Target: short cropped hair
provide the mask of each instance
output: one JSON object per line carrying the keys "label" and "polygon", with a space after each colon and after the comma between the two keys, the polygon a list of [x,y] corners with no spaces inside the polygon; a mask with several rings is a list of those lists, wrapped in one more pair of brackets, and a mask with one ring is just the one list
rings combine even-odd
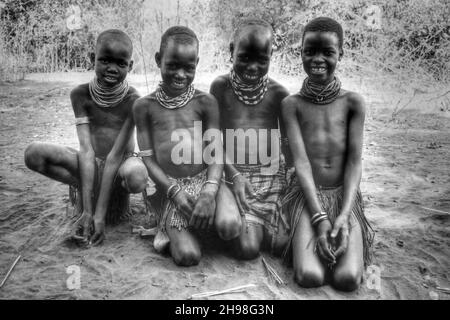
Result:
{"label": "short cropped hair", "polygon": [[129,36],[124,32],[118,29],[109,29],[100,33],[98,37],[97,38],[96,45],[96,49],[97,49],[99,45],[103,43],[111,40],[123,42],[125,45],[129,46],[130,50],[130,55],[132,55],[133,51],[133,45],[131,40]]}
{"label": "short cropped hair", "polygon": [[162,36],[160,46],[159,52],[161,56],[168,45],[169,39],[173,39],[176,43],[181,44],[195,44],[198,49],[199,41],[194,31],[187,27],[183,26],[173,26],[166,30]]}
{"label": "short cropped hair", "polygon": [[259,27],[266,29],[270,32],[271,36],[273,36],[273,29],[271,25],[266,21],[261,19],[253,18],[246,18],[239,22],[237,26],[234,31],[232,39],[233,43],[237,42],[239,37],[241,34],[246,28],[254,26]]}
{"label": "short cropped hair", "polygon": [[302,37],[303,39],[306,32],[317,32],[315,31],[324,32],[333,32],[337,34],[340,50],[343,46],[343,29],[340,23],[333,19],[328,17],[318,17],[308,22],[304,28]]}

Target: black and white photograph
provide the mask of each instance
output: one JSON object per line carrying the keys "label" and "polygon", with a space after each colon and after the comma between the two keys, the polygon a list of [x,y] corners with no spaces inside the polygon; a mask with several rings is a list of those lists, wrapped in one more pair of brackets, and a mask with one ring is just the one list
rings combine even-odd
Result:
{"label": "black and white photograph", "polygon": [[[172,316],[253,315],[276,315],[278,300],[450,300],[450,4],[448,0],[132,0],[0,0],[0,300],[137,300],[182,301],[170,311]],[[207,307],[206,300],[217,307]]]}

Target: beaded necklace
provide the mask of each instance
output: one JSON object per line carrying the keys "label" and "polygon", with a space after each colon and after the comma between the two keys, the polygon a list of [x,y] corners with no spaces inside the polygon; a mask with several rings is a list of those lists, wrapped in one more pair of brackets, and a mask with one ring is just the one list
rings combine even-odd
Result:
{"label": "beaded necklace", "polygon": [[323,104],[328,104],[336,100],[340,94],[341,86],[341,82],[336,76],[333,81],[326,85],[318,84],[310,81],[308,76],[304,81],[301,89],[299,93],[300,96],[316,104],[325,105]]}
{"label": "beaded necklace", "polygon": [[234,93],[240,101],[247,105],[253,106],[256,105],[262,101],[268,89],[268,85],[269,79],[267,73],[264,77],[260,78],[257,84],[246,84],[232,69],[230,72],[230,82]]}
{"label": "beaded necklace", "polygon": [[192,99],[195,93],[194,85],[189,85],[188,89],[182,94],[173,98],[167,95],[164,90],[162,86],[163,82],[160,82],[155,94],[158,101],[162,106],[168,109],[177,109],[183,107],[189,103]]}
{"label": "beaded necklace", "polygon": [[99,82],[97,77],[94,77],[89,84],[89,88],[90,94],[93,100],[98,106],[106,108],[113,107],[117,105],[124,99],[127,94],[129,90],[129,85],[126,80],[112,87],[105,87]]}

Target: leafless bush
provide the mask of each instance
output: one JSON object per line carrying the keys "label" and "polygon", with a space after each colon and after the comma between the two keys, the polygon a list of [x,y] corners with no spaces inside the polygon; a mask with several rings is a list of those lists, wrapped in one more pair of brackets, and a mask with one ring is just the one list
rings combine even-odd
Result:
{"label": "leafless bush", "polygon": [[[300,51],[303,26],[315,16],[329,16],[335,18],[343,24],[345,32],[344,59],[339,71],[349,74],[361,74],[379,77],[386,74],[408,84],[411,78],[421,82],[440,81],[447,84],[450,80],[450,27],[448,19],[450,9],[447,0],[374,0],[371,4],[377,5],[382,12],[381,29],[371,28],[364,15],[369,3],[361,0],[334,1],[326,0],[201,0],[193,1],[171,0],[162,1],[148,0],[127,1],[123,0],[64,0],[60,1],[42,0],[0,0],[0,4],[1,78],[5,79],[18,72],[49,72],[69,70],[85,70],[90,68],[89,53],[93,51],[95,37],[105,28],[119,28],[129,33],[135,45],[135,73],[147,73],[155,68],[154,54],[158,49],[161,33],[171,25],[180,24],[190,26],[199,35],[201,62],[199,66],[204,72],[222,68],[229,62],[228,44],[234,27],[241,17],[251,16],[263,18],[273,25],[275,33],[275,46],[273,67],[285,74],[298,75],[302,73]],[[67,9],[72,5],[80,6],[82,25],[80,29],[70,30],[66,27]]]}

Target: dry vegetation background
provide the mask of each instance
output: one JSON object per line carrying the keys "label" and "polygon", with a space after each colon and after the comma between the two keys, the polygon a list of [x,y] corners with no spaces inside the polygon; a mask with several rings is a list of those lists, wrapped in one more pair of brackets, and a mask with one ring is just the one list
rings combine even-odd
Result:
{"label": "dry vegetation background", "polygon": [[[129,33],[135,44],[135,73],[148,73],[154,70],[153,56],[158,47],[161,34],[168,27],[175,24],[187,25],[196,31],[201,41],[201,70],[213,71],[224,66],[228,60],[228,43],[233,28],[239,19],[246,16],[262,17],[271,23],[275,31],[276,39],[273,68],[284,74],[297,75],[302,72],[299,50],[302,28],[311,18],[323,15],[335,18],[343,24],[345,31],[345,46],[346,58],[340,68],[347,73],[361,73],[367,76],[391,75],[407,82],[412,78],[427,82],[437,81],[447,83],[450,79],[450,7],[447,0],[375,0],[370,2],[359,0],[335,1],[305,0],[168,0],[164,1],[144,0],[127,1],[123,0],[0,0],[0,80],[16,80],[31,72],[53,72],[75,70],[85,70],[91,68],[88,56],[98,33],[107,28],[120,28]],[[369,5],[376,5],[382,10],[381,29],[368,27],[366,10]],[[66,22],[68,17],[73,14],[72,6],[79,6],[79,27],[73,31],[69,29]]]}

